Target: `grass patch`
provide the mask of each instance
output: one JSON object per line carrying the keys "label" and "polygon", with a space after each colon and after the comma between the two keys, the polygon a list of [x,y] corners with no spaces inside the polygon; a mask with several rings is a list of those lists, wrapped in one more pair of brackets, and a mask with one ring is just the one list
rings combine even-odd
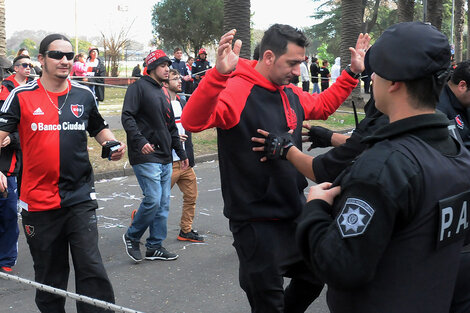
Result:
{"label": "grass patch", "polygon": [[[321,126],[336,131],[340,131],[348,129],[355,128],[355,119],[354,114],[348,113],[334,113],[326,120],[316,120],[306,122],[310,125]],[[359,122],[366,116],[362,114],[358,114],[358,120]],[[342,108],[339,110],[350,111]]]}

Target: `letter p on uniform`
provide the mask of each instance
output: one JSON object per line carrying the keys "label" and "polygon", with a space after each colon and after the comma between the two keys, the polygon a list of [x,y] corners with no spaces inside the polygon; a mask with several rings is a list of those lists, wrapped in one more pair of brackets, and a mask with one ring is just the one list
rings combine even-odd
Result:
{"label": "letter p on uniform", "polygon": [[[444,234],[447,228],[448,229],[452,225],[453,215],[453,211],[452,207],[447,207],[442,209],[441,219],[440,240],[441,242],[444,238]],[[447,237],[449,237],[451,236],[451,232],[449,230],[449,233]]]}

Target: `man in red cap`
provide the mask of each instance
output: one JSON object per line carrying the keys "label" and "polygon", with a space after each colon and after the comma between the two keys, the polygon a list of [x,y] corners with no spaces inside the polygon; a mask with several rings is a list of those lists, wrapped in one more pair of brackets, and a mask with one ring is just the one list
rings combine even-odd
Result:
{"label": "man in red cap", "polygon": [[198,53],[198,57],[194,63],[192,69],[192,75],[194,78],[194,88],[197,88],[198,85],[200,81],[201,81],[205,74],[208,69],[212,68],[209,61],[207,61],[207,54],[206,49],[202,48],[201,48]]}
{"label": "man in red cap", "polygon": [[144,195],[142,202],[133,219],[131,225],[123,236],[127,254],[136,262],[140,262],[143,258],[140,251],[140,239],[148,227],[149,229],[149,236],[146,241],[146,252],[145,259],[152,260],[174,260],[179,256],[166,250],[161,244],[167,235],[167,221],[169,208],[172,170],[172,148],[181,160],[181,167],[184,171],[188,166],[188,159],[181,144],[173,113],[166,90],[162,86],[163,80],[168,80],[171,61],[162,50],[157,50],[150,53],[145,59],[148,75],[145,75],[127,88],[122,111],[122,124],[127,134],[127,140],[129,147],[129,159]]}

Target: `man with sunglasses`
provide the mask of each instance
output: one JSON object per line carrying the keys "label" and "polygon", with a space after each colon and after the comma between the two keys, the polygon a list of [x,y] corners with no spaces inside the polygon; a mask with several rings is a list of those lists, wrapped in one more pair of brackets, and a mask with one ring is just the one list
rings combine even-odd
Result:
{"label": "man with sunglasses", "polygon": [[[7,178],[8,190],[4,197],[0,197],[0,218],[1,222],[0,227],[0,271],[9,273],[13,270],[10,268],[16,264],[17,256],[17,243],[19,232],[17,220],[17,201],[18,197],[17,178],[21,165],[21,152],[18,133],[16,131],[6,136],[1,145],[2,152],[0,155],[0,170]],[[32,65],[29,56],[21,55],[15,58],[13,62],[13,66],[15,73],[6,78],[1,84],[0,97],[0,104],[2,104],[14,88],[24,85],[33,80],[29,75]]]}
{"label": "man with sunglasses", "polygon": [[[75,271],[75,284],[77,293],[114,303],[113,289],[106,273],[98,247],[98,236],[96,214],[97,205],[93,179],[93,173],[87,151],[87,132],[101,144],[116,140],[98,111],[94,95],[89,88],[68,79],[72,66],[73,53],[72,46],[68,38],[59,34],[51,34],[44,38],[40,44],[38,58],[43,70],[42,77],[34,82],[14,89],[1,108],[0,115],[0,141],[15,130],[19,132],[23,154],[23,176],[19,206],[22,210],[22,219],[24,231],[34,263],[36,281],[56,288],[67,289],[69,273],[69,249],[71,254]],[[42,291],[36,291],[36,303],[40,312],[64,312],[65,298]],[[77,301],[77,312],[104,312],[105,310]],[[121,142],[121,147],[111,155],[111,160],[119,160],[124,154],[125,145]]]}

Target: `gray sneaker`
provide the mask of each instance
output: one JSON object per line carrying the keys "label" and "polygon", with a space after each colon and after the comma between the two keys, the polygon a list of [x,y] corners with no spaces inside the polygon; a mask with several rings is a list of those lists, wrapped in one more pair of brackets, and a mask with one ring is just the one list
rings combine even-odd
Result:
{"label": "gray sneaker", "polygon": [[126,252],[130,258],[136,262],[141,262],[143,259],[140,249],[140,242],[133,241],[125,234],[123,234],[123,240],[125,244],[126,250]]}
{"label": "gray sneaker", "polygon": [[170,260],[174,260],[178,258],[178,255],[170,252],[168,251],[162,246],[162,247],[155,249],[151,249],[147,248],[146,255],[145,259],[150,260],[165,260],[169,261]]}

